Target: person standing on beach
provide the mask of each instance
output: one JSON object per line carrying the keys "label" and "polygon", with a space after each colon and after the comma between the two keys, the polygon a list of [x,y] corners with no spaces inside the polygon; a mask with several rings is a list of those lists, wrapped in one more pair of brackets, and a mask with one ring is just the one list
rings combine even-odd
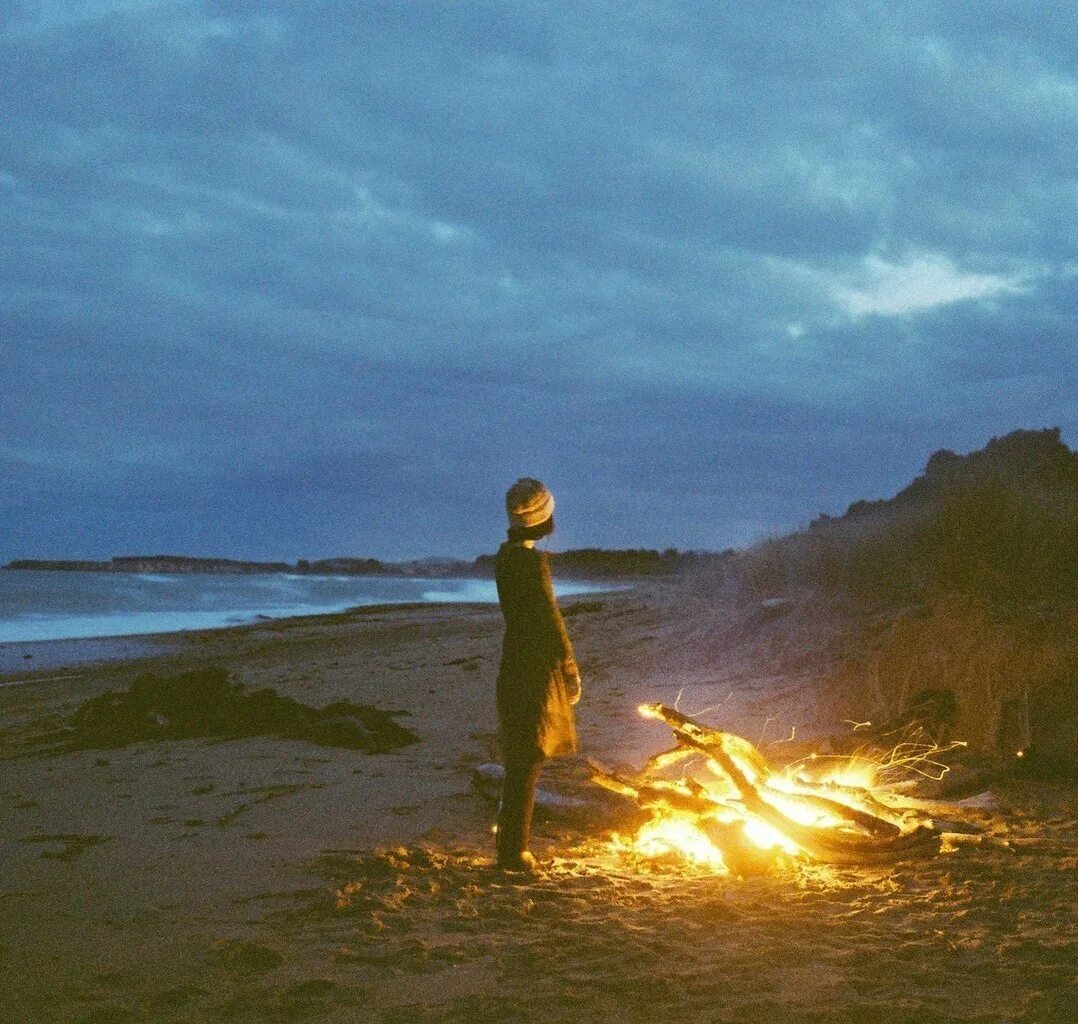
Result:
{"label": "person standing on beach", "polygon": [[581,681],[572,646],[553,592],[548,554],[535,549],[535,541],[554,532],[554,498],[539,480],[524,477],[510,487],[505,497],[509,522],[508,539],[501,545],[496,560],[496,582],[505,628],[496,692],[500,734],[506,768],[497,823],[497,866],[507,870],[534,870],[536,860],[527,849],[538,774],[545,758],[572,754],[578,749],[573,707],[581,697]]}

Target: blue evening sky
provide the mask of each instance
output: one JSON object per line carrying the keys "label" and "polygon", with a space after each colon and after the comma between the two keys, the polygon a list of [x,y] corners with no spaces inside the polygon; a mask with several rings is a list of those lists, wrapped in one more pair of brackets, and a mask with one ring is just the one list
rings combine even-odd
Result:
{"label": "blue evening sky", "polygon": [[503,534],[502,492],[519,474],[543,477],[558,497],[558,545],[718,548],[743,544],[903,487],[938,447],[968,451],[1013,428],[1060,425],[1069,444],[1078,439],[1078,23],[1071,0],[711,3],[561,2],[196,2],[192,0],[49,0],[0,6],[0,557],[93,557],[141,551],[288,559],[350,553],[391,558],[492,551]]}

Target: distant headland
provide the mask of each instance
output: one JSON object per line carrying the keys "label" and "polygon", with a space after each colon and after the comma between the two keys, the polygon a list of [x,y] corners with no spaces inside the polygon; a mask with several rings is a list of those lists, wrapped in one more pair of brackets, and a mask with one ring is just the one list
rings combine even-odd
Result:
{"label": "distant headland", "polygon": [[[495,555],[482,555],[473,560],[436,557],[398,562],[390,562],[372,558],[338,557],[315,560],[300,559],[295,563],[160,554],[115,556],[107,560],[16,559],[3,566],[8,570],[175,574],[182,573],[249,574],[286,573],[305,575],[341,575],[425,578],[493,577]],[[559,575],[572,578],[626,578],[669,574],[704,561],[727,559],[732,552],[708,553],[676,550],[585,548],[550,555]]]}

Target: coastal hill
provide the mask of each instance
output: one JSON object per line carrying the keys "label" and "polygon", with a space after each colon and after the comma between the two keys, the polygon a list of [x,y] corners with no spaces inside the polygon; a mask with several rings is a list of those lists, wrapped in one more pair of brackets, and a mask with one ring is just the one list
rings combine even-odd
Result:
{"label": "coastal hill", "polygon": [[1078,455],[1062,442],[1059,429],[1017,430],[966,456],[940,450],[929,459],[924,472],[891,499],[855,502],[842,517],[820,516],[804,530],[766,541],[688,576],[666,645],[666,658],[685,672],[715,676],[782,677],[803,702],[804,719],[835,728],[843,721],[871,722],[878,734],[896,735],[914,723],[940,739],[961,739],[986,756],[1072,771],[1078,766]]}

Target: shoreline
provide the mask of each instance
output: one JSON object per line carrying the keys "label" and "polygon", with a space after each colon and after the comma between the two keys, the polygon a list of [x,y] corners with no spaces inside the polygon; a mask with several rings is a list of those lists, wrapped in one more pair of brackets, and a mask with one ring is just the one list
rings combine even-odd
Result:
{"label": "shoreline", "polygon": [[[237,636],[276,624],[300,625],[312,621],[322,621],[328,625],[362,615],[377,615],[396,610],[407,613],[433,607],[486,608],[486,602],[390,602],[358,606],[338,611],[275,617],[262,617],[254,621],[197,629],[184,629],[147,633],[0,642],[0,687],[34,682],[37,671],[77,667],[88,669],[104,665],[153,661],[169,655],[186,653],[186,647],[217,634],[233,634]],[[15,678],[21,670],[32,674],[26,678]],[[29,660],[35,661],[32,666],[24,665]]]}
{"label": "shoreline", "polygon": [[[225,633],[239,634],[277,625],[323,622],[330,624],[348,621],[356,616],[382,615],[393,612],[408,613],[436,609],[498,609],[495,603],[484,601],[448,601],[435,600],[387,602],[357,605],[341,610],[278,616],[259,616],[256,620],[204,628],[180,629],[147,633],[5,641],[0,642],[0,687],[32,683],[37,672],[62,668],[87,667],[116,663],[151,661],[183,650],[183,645],[213,635]],[[611,588],[579,591],[561,595],[559,599],[564,605],[573,605],[573,598],[601,598],[635,589],[635,584],[620,584]],[[27,672],[31,675],[23,679],[19,672]]]}
{"label": "shoreline", "polygon": [[[0,592],[5,617],[0,622],[0,673],[11,670],[16,659],[33,660],[43,643],[99,645],[104,659],[114,660],[108,640],[127,640],[131,646],[140,638],[149,644],[161,642],[159,638],[318,616],[333,616],[389,606],[498,604],[494,581],[470,577],[416,577],[393,579],[376,576],[308,576],[298,588],[290,574],[275,574],[288,582],[269,589],[231,585],[242,577],[200,574],[216,582],[207,588],[186,586],[195,573],[156,578],[137,573],[127,575],[143,583],[117,593],[77,587],[70,593],[50,587]],[[559,581],[555,592],[564,601],[632,589],[639,581],[569,579]],[[116,607],[98,609],[102,598]],[[82,657],[73,648],[70,657]],[[158,584],[171,584],[162,592]],[[68,608],[72,601],[81,608]],[[53,659],[53,665],[68,663]]]}

